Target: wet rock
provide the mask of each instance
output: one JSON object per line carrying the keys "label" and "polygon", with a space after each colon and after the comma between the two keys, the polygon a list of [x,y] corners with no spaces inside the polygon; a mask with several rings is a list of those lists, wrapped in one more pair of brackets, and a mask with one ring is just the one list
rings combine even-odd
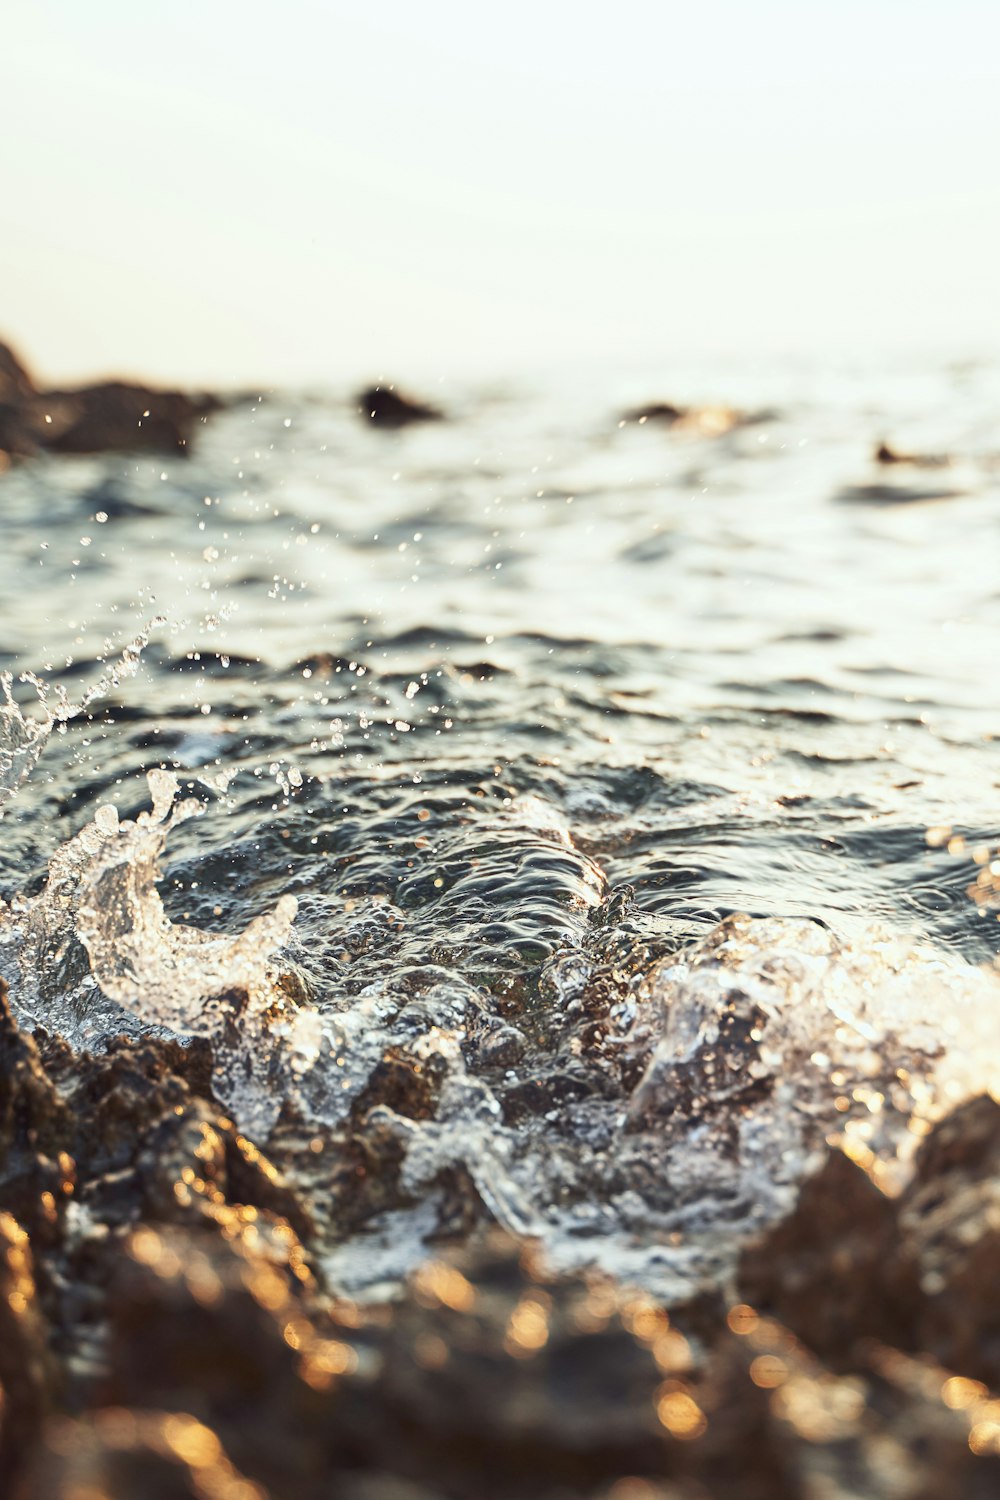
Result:
{"label": "wet rock", "polygon": [[64,1419],[50,1425],[42,1452],[25,1495],[25,1500],[81,1500],[85,1496],[108,1500],[207,1500],[207,1496],[228,1500],[269,1500],[264,1488],[243,1478],[230,1462],[214,1432],[186,1413],[135,1411],[124,1408],[106,1408],[78,1421]]}
{"label": "wet rock", "polygon": [[768,1018],[752,994],[733,988],[699,1024],[695,1006],[678,1019],[669,1016],[663,1039],[655,1049],[629,1105],[629,1128],[635,1130],[648,1126],[650,1122],[680,1112],[683,1118],[744,1105],[766,1096],[773,1086],[761,1059],[760,1039]]}
{"label": "wet rock", "polygon": [[[491,1230],[459,1151],[443,1152],[440,1171],[406,1175],[408,1139],[439,1124],[452,1079],[439,1053],[421,1047],[438,991],[411,987],[404,1010],[416,1029],[374,1053],[370,1078],[336,1127],[318,1127],[288,1102],[263,1152],[212,1099],[209,1046],[117,1039],[101,1057],[75,1053],[58,1038],[18,1031],[0,988],[0,1458],[0,1492],[25,1500],[226,1495],[243,1500],[459,1500],[572,1500],[931,1500],[946,1494],[988,1500],[1000,1487],[1000,1337],[993,1296],[1000,1268],[1000,1106],[985,1097],[964,1105],[927,1134],[902,1197],[890,1199],[842,1151],[830,1149],[784,1219],[741,1256],[738,1304],[727,1308],[709,1284],[674,1307],[595,1275],[551,1272],[533,1243]],[[527,1074],[560,1118],[582,1105],[566,1082],[611,1087],[597,1039],[572,1049],[582,1027],[604,1025],[631,985],[629,965],[597,922],[588,929],[592,966],[568,984],[549,1063]],[[438,1216],[438,1232],[465,1246],[424,1262],[392,1301],[359,1306],[322,1283],[339,1240],[418,1205],[423,1192]],[[729,1086],[758,1056],[751,996],[735,984],[708,1046],[672,1052],[667,1094],[686,1090],[720,1110],[747,1106]],[[472,1009],[471,1049],[516,1029]],[[658,1172],[652,1136],[622,1138]],[[655,1109],[651,1125],[657,1139],[677,1122]]]}
{"label": "wet rock", "polygon": [[368,1330],[366,1337],[381,1356],[366,1394],[346,1380],[338,1419],[349,1427],[361,1457],[391,1451],[395,1470],[408,1479],[433,1478],[447,1494],[532,1495],[585,1492],[624,1474],[667,1475],[676,1467],[679,1444],[657,1414],[656,1398],[667,1364],[686,1362],[687,1342],[671,1331],[668,1317],[645,1298],[621,1294],[607,1283],[546,1276],[530,1250],[496,1234],[473,1251],[453,1259],[428,1262],[414,1277],[387,1327]]}
{"label": "wet rock", "polygon": [[944,1494],[961,1496],[963,1500],[990,1500],[1000,1489],[1000,1429],[997,1424],[998,1406],[981,1385],[936,1366],[924,1356],[915,1358],[877,1344],[868,1353],[864,1392],[867,1406],[859,1421],[872,1479],[870,1487],[873,1494],[902,1495],[909,1500],[935,1500]]}
{"label": "wet rock", "polygon": [[33,380],[10,346],[0,343],[0,457],[26,457],[38,450],[39,438],[35,431],[35,421],[27,416],[36,393]]}
{"label": "wet rock", "polygon": [[987,1401],[961,1406],[968,1383],[881,1345],[872,1345],[863,1374],[837,1377],[808,1355],[787,1330],[744,1305],[731,1309],[730,1324],[737,1336],[721,1345],[697,1395],[705,1417],[705,1431],[692,1455],[692,1470],[711,1496],[734,1500],[797,1500],[821,1496],[830,1500],[930,1500],[939,1494],[960,1495],[965,1500],[984,1500],[994,1492],[1000,1470],[995,1443],[988,1428]]}
{"label": "wet rock", "polygon": [[624,413],[622,420],[628,423],[635,423],[644,424],[650,421],[672,425],[683,417],[686,410],[670,402],[654,402],[644,406],[632,409]]}
{"label": "wet rock", "polygon": [[28,1235],[10,1214],[0,1211],[0,1494],[10,1495],[14,1484],[36,1442],[49,1405],[52,1374],[43,1319],[37,1301]]}
{"label": "wet rock", "polygon": [[279,1495],[316,1494],[307,1476],[321,1474],[325,1467],[327,1390],[357,1357],[347,1345],[319,1334],[310,1320],[301,1282],[287,1262],[288,1238],[278,1227],[248,1223],[233,1237],[163,1226],[139,1228],[127,1239],[113,1298],[109,1370],[104,1399],[114,1405],[189,1413],[217,1433],[237,1466]]}
{"label": "wet rock", "polygon": [[540,1071],[498,1091],[505,1123],[513,1124],[532,1116],[544,1116],[555,1110],[560,1110],[575,1102],[597,1096],[610,1096],[610,1086],[600,1074],[577,1067],[562,1068],[556,1067]]}
{"label": "wet rock", "polygon": [[375,385],[366,389],[358,395],[356,409],[358,413],[364,420],[381,427],[395,429],[414,423],[441,420],[444,414],[439,410],[397,391],[394,386]]}
{"label": "wet rock", "polygon": [[444,1500],[440,1492],[387,1473],[374,1473],[346,1475],[340,1479],[338,1493],[342,1500]]}
{"label": "wet rock", "polygon": [[922,1297],[919,1321],[914,1331],[916,1347],[925,1349],[942,1364],[1000,1390],[1000,1302],[995,1291],[1000,1283],[1000,1105],[986,1096],[968,1101],[935,1127],[918,1152],[914,1179],[899,1200],[899,1225],[905,1254],[914,1260]]}
{"label": "wet rock", "polygon": [[491,1024],[483,1027],[483,1035],[479,1040],[478,1055],[481,1066],[487,1069],[511,1069],[524,1059],[528,1043],[524,1033],[514,1026],[491,1018]]}
{"label": "wet rock", "polygon": [[1000,1104],[981,1096],[962,1105],[933,1128],[917,1154],[913,1179],[898,1199],[889,1199],[839,1151],[832,1151],[821,1171],[803,1185],[794,1212],[741,1255],[738,1284],[749,1302],[781,1319],[834,1369],[858,1369],[864,1364],[864,1345],[875,1339],[903,1350],[923,1351],[943,1366],[1000,1390],[1000,1308],[994,1292],[1000,1276]]}
{"label": "wet rock", "polygon": [[411,1049],[397,1045],[388,1048],[373,1070],[366,1085],[355,1101],[353,1113],[360,1120],[371,1108],[384,1107],[411,1120],[424,1121],[434,1117],[448,1066],[441,1054],[418,1055]]}
{"label": "wet rock", "polygon": [[0,1207],[17,1213],[39,1255],[39,1289],[68,1382],[80,1395],[102,1375],[107,1305],[123,1239],[138,1222],[186,1224],[218,1233],[229,1240],[275,1232],[289,1273],[306,1280],[309,1274],[299,1235],[312,1231],[308,1211],[265,1155],[233,1126],[208,1096],[210,1067],[203,1043],[187,1049],[173,1042],[113,1042],[105,1056],[76,1055],[59,1038],[23,1036],[10,1016],[5,990],[0,987]]}
{"label": "wet rock", "polygon": [[[834,1369],[856,1368],[859,1343],[873,1338],[894,1343],[906,1340],[918,1292],[913,1264],[900,1253],[896,1206],[847,1156],[834,1148],[818,1172],[803,1184],[793,1213],[742,1253],[737,1282],[747,1302],[779,1319]],[[894,1263],[891,1277],[885,1274],[890,1261]]]}
{"label": "wet rock", "polygon": [[21,1033],[11,1015],[6,982],[0,977],[0,1206],[17,1217],[38,1246],[53,1243],[59,1238],[66,1203],[72,1192],[76,1166],[68,1152],[71,1120],[68,1109],[45,1072],[36,1043]]}

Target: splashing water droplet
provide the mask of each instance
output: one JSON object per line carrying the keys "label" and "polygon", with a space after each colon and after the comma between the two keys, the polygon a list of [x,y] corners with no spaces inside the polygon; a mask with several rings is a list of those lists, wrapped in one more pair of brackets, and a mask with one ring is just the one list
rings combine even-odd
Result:
{"label": "splashing water droplet", "polygon": [[[34,687],[42,713],[40,718],[26,715],[13,697],[13,675],[8,672],[0,673],[0,819],[5,808],[34,768],[53,729],[62,729],[68,720],[75,718],[137,671],[142,653],[153,631],[165,623],[165,617],[159,616],[149,622],[139,634],[123,648],[118,658],[86,692],[77,704],[71,703],[61,685],[52,685],[30,672],[23,673],[19,680]],[[50,696],[56,701],[50,708]]]}

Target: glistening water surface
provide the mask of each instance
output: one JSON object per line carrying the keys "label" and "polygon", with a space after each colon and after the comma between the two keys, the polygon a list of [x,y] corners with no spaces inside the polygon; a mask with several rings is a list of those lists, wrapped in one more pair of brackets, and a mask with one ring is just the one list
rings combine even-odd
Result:
{"label": "glistening water surface", "polygon": [[[34,460],[0,476],[0,664],[15,677],[0,717],[0,783],[12,790],[0,831],[0,966],[21,1015],[85,1048],[149,1027],[209,1038],[219,1098],[329,1210],[325,1271],[332,1285],[360,1295],[393,1285],[429,1248],[493,1220],[539,1237],[556,1265],[600,1265],[670,1296],[727,1272],[744,1237],[781,1212],[826,1141],[835,1139],[892,1187],[931,1120],[968,1093],[1000,1083],[996,904],[1000,716],[993,669],[1000,616],[1000,371],[973,366],[901,369],[673,371],[668,385],[583,376],[542,389],[476,385],[439,392],[450,420],[388,433],[362,421],[343,393],[269,393],[213,418],[190,457]],[[631,404],[656,396],[734,404],[750,421],[624,422]],[[337,1154],[352,1131],[368,1141],[383,1184],[343,1209]],[[950,462],[875,464],[878,442]]]}

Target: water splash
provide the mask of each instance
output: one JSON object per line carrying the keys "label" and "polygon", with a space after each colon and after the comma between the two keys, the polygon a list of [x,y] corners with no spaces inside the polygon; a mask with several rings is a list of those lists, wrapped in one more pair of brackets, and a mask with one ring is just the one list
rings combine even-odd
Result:
{"label": "water splash", "polygon": [[[17,898],[0,917],[0,938],[17,971],[11,993],[19,1016],[62,1034],[75,1046],[99,1046],[120,1032],[158,1031],[213,1039],[216,1093],[244,1126],[267,1134],[281,1106],[283,1074],[301,1072],[319,1053],[287,980],[274,966],[273,955],[287,940],[298,906],[288,894],[234,936],[170,922],[156,886],[160,856],[172,829],[205,811],[198,799],[178,800],[179,780],[173,773],[158,768],[147,773],[152,808],[125,822],[111,804],[100,808],[91,822],[56,851],[49,864],[48,883],[36,898]],[[291,1013],[293,1019],[271,1029],[270,1023]],[[285,1036],[289,1041],[280,1059],[275,1054]]]}
{"label": "water splash", "polygon": [[77,703],[71,702],[61,684],[52,685],[32,672],[21,673],[19,680],[35,688],[41,716],[26,715],[13,697],[13,675],[7,671],[0,673],[0,819],[4,814],[5,806],[12,800],[37,763],[54,728],[86,712],[93,703],[105,696],[137,671],[142,653],[153,631],[165,623],[165,617],[159,616],[153,619],[122,649],[121,653]]}
{"label": "water splash", "polygon": [[251,1012],[266,1008],[274,993],[270,957],[287,939],[298,907],[294,896],[282,896],[273,909],[256,917],[236,936],[213,934],[169,921],[156,886],[158,860],[171,829],[203,812],[203,804],[193,798],[178,802],[179,778],[163,769],[147,773],[153,811],[141,813],[135,821],[120,822],[113,806],[102,807],[89,830],[86,844],[69,845],[53,859],[53,873],[85,853],[87,863],[78,880],[79,900],[75,916],[76,931],[88,954],[91,970],[103,994],[152,1021],[192,1035],[215,1030],[210,1005],[220,995],[234,992],[242,996]]}
{"label": "water splash", "polygon": [[[655,964],[603,1044],[577,1043],[575,1054],[597,1088],[529,1115],[504,1108],[504,1094],[532,1072],[517,1066],[491,1085],[476,1073],[463,1040],[474,1020],[475,1000],[455,993],[445,1008],[443,985],[426,990],[420,1006],[389,1006],[388,995],[366,997],[341,1021],[346,1033],[364,1010],[348,1098],[364,1088],[364,1070],[391,1045],[422,1061],[432,1054],[444,1077],[433,1118],[404,1118],[382,1105],[376,1113],[406,1151],[400,1179],[416,1206],[380,1226],[393,1237],[394,1267],[417,1264],[428,1229],[426,1207],[441,1172],[464,1166],[490,1215],[517,1232],[537,1235],[552,1265],[567,1270],[595,1266],[667,1297],[682,1298],[730,1276],[743,1243],[790,1209],[803,1178],[837,1145],[891,1193],[906,1183],[917,1147],[935,1120],[972,1094],[1000,1090],[1000,1054],[994,1025],[1000,989],[996,974],[873,925],[847,939],[812,921],[734,917],[668,961]],[[386,1257],[369,1264],[370,1241],[363,1237],[332,1252],[328,1273],[357,1293],[386,1269]]]}

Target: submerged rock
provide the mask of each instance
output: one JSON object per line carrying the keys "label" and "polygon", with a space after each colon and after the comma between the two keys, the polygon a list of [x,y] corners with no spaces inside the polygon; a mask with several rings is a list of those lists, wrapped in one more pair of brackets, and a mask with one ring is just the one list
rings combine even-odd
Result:
{"label": "submerged rock", "polygon": [[442,420],[444,415],[440,410],[397,391],[394,386],[375,385],[364,390],[358,395],[356,409],[362,419],[384,428],[398,428],[414,423]]}

